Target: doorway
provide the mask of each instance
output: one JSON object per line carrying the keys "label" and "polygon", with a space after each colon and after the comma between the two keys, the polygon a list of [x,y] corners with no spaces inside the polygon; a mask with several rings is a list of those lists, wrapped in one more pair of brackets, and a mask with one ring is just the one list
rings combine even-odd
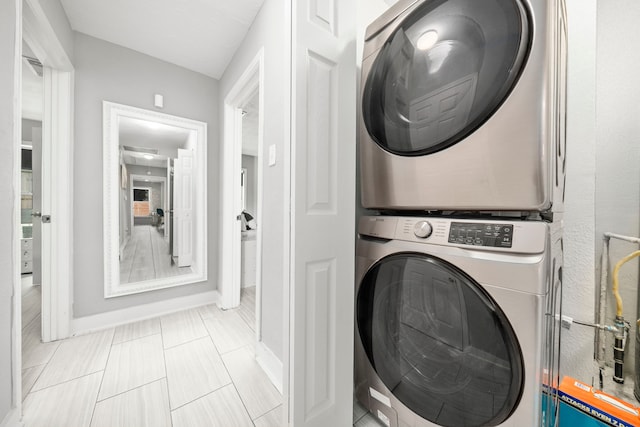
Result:
{"label": "doorway", "polygon": [[[242,294],[247,299],[253,298],[251,291],[255,293],[255,317],[256,359],[276,387],[281,391],[283,387],[283,365],[262,341],[262,297],[263,209],[263,201],[264,145],[263,141],[264,117],[264,53],[261,49],[235,84],[224,101],[223,189],[221,230],[220,299],[219,304],[221,308],[228,309],[240,306]],[[245,271],[245,283],[249,285],[255,268],[255,287],[248,286],[242,287],[243,279],[243,267]],[[243,159],[246,171],[243,178]],[[242,192],[245,187],[244,207]],[[241,307],[247,305],[245,300]],[[254,189],[250,189],[253,181]],[[255,197],[250,194],[256,192]]]}
{"label": "doorway", "polygon": [[[251,273],[246,275],[246,284],[255,283],[257,331],[258,342],[260,339],[260,311],[262,231],[262,173],[261,162],[263,149],[263,53],[261,50],[256,57],[238,80],[226,98],[224,104],[224,120],[223,205],[221,255],[220,305],[224,310],[240,306],[243,278],[243,259],[255,261],[255,267],[249,265]],[[244,258],[242,252],[243,242],[255,241],[244,246],[255,246],[255,255],[249,253]],[[255,280],[251,279],[255,268]],[[243,168],[247,170],[243,175]]]}
{"label": "doorway", "polygon": [[[41,236],[42,228],[41,206],[42,198],[42,156],[43,96],[43,66],[23,40],[21,99],[22,99],[21,120],[22,131],[20,168],[18,170],[20,186],[20,221],[18,233],[20,240],[21,308],[22,342],[26,349],[42,340],[42,323],[41,319],[42,303],[42,266],[41,262],[42,242]],[[29,361],[23,362],[23,375],[27,376],[31,367]]]}
{"label": "doorway", "polygon": [[[42,110],[41,137],[41,178],[35,181],[41,184],[41,203],[40,216],[34,211],[36,222],[42,225],[41,233],[42,243],[36,246],[42,249],[40,258],[41,274],[41,338],[43,342],[55,341],[70,336],[72,274],[73,174],[72,162],[73,144],[73,66],[66,52],[49,23],[40,2],[23,2],[22,15],[18,15],[18,27],[22,29],[22,47],[18,54],[19,58],[24,51],[31,59],[30,65],[42,71],[42,100],[40,104]],[[15,339],[20,339],[21,325],[16,325]],[[16,205],[22,208],[22,196],[17,194]],[[16,158],[15,170],[22,170],[20,159]],[[21,83],[16,84],[16,93],[22,93]],[[20,104],[25,101],[21,95]],[[19,146],[23,141],[15,141]],[[21,307],[16,307],[18,313]]]}
{"label": "doorway", "polygon": [[[260,252],[257,243],[258,225],[257,219],[261,212],[259,192],[262,187],[261,179],[261,162],[259,146],[259,125],[260,121],[259,100],[259,88],[257,88],[248,100],[241,105],[242,125],[241,139],[242,153],[240,177],[240,194],[241,216],[240,220],[241,236],[241,251],[240,274],[241,284],[240,307],[242,312],[243,307],[253,307],[252,313],[246,313],[254,325],[258,323],[255,315],[257,311],[256,297],[257,291],[257,280],[259,273],[257,268]],[[256,332],[259,332],[259,328],[255,328]]]}

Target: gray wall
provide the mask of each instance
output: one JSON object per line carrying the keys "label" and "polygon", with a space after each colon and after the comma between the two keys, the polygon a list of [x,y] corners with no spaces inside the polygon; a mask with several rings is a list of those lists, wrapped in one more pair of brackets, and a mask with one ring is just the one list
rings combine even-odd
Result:
{"label": "gray wall", "polygon": [[285,133],[289,131],[286,126],[283,95],[288,84],[285,71],[289,63],[285,52],[286,36],[285,8],[282,0],[266,0],[251,27],[240,48],[227,68],[220,82],[221,103],[261,48],[264,47],[265,72],[264,97],[264,149],[266,153],[270,145],[275,145],[277,152],[277,164],[269,167],[264,158],[260,160],[263,171],[263,196],[264,200],[262,221],[269,226],[257,225],[263,229],[262,274],[262,338],[265,345],[281,360],[283,355],[283,312],[288,308],[283,305],[283,285],[288,272],[284,271],[284,247],[289,244],[283,240],[284,228],[288,221],[287,212],[284,208],[288,195],[283,194],[285,171],[283,160]]}
{"label": "gray wall", "polygon": [[21,121],[22,127],[22,131],[21,140],[27,142],[33,142],[32,131],[34,127],[38,128],[42,128],[42,122],[34,120],[26,119],[23,118]]}
{"label": "gray wall", "polygon": [[[594,298],[597,283],[595,269],[599,260],[595,258],[595,246],[601,243],[595,234],[596,124],[596,0],[567,0],[569,52],[567,99],[567,174],[564,225],[565,247],[564,256],[563,313],[576,319],[594,321]],[[590,384],[593,374],[593,329],[573,326],[570,330],[562,330],[561,372]]]}
{"label": "gray wall", "polygon": [[0,239],[0,425],[13,406],[12,355],[15,344],[12,339],[13,294],[15,265],[18,261],[14,249],[14,241],[20,237],[17,235],[18,227],[14,213],[15,206],[14,191],[19,191],[14,186],[14,160],[16,156],[16,134],[15,122],[18,112],[14,110],[14,101],[19,94],[15,93],[14,83],[17,72],[14,65],[16,38],[16,20],[17,13],[15,1],[1,1],[0,6],[0,235],[4,237]]}
{"label": "gray wall", "polygon": [[[74,33],[75,75],[75,104],[74,205],[76,223],[74,227],[74,317],[80,317],[217,289],[216,283],[218,264],[218,238],[219,184],[218,81],[208,77],[133,51],[78,33]],[[208,282],[108,299],[103,298],[104,259],[102,221],[103,204],[101,188],[103,163],[102,148],[102,100],[153,110],[153,100],[156,93],[164,95],[164,113],[190,118],[208,123],[207,159],[208,169],[208,192],[207,196],[208,218]],[[88,210],[93,211],[94,215],[80,215]]]}
{"label": "gray wall", "polygon": [[[637,74],[640,67],[640,59],[636,47],[640,41],[638,22],[640,18],[640,3],[635,0],[622,0],[614,2],[597,2],[597,83],[596,87],[597,111],[595,195],[596,209],[596,259],[600,259],[602,236],[605,231],[636,237],[640,235],[640,120],[640,106],[637,101],[640,88]],[[634,363],[638,289],[638,258],[624,265],[620,271],[620,293],[623,300],[625,319],[631,323],[630,336],[624,374],[633,375]],[[638,249],[638,245],[612,240],[609,255],[609,277],[612,278],[613,267],[621,258]],[[615,317],[615,300],[609,291],[607,304],[608,312],[607,321],[610,325]],[[607,347],[607,360],[613,365],[613,340]]]}

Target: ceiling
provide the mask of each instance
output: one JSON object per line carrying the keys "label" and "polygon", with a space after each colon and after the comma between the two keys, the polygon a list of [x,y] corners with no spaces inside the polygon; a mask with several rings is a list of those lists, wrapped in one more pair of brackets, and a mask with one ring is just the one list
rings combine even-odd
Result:
{"label": "ceiling", "polygon": [[156,167],[166,167],[167,157],[176,158],[178,148],[185,148],[190,136],[190,131],[186,129],[154,122],[126,117],[121,117],[119,121],[118,132],[119,145],[123,147],[124,162],[127,164]]}
{"label": "ceiling", "polygon": [[265,0],[72,0],[60,0],[73,30],[113,43],[215,78],[220,79],[238,47],[239,47],[259,10]]}
{"label": "ceiling", "polygon": [[242,153],[246,155],[258,156],[258,144],[259,112],[259,92],[256,90],[252,97],[242,106],[243,115],[242,118]]}
{"label": "ceiling", "polygon": [[43,90],[42,67],[37,65],[37,61],[31,61],[26,58],[34,59],[35,55],[26,43],[23,43],[22,74],[22,118],[38,121],[42,121]]}

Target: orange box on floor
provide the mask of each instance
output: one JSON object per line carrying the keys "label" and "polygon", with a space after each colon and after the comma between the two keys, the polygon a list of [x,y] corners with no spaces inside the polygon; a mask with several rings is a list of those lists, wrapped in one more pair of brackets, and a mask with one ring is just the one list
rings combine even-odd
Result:
{"label": "orange box on floor", "polygon": [[[640,426],[640,408],[594,388],[571,377],[564,377],[559,388],[559,397],[562,402],[603,423],[616,427],[625,427]],[[567,415],[571,416],[567,413],[563,418],[563,411],[560,412],[560,425],[567,425]]]}

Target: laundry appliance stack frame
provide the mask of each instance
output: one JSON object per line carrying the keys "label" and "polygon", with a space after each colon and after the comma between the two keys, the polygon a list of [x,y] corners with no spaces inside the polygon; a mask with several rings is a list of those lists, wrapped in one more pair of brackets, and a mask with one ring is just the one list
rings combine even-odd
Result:
{"label": "laundry appliance stack frame", "polygon": [[[367,28],[364,38],[358,129],[362,208],[368,211],[359,221],[356,257],[356,398],[383,423],[392,427],[557,425],[558,400],[553,390],[560,380],[559,365],[563,251],[562,237],[566,170],[566,106],[567,40],[565,0],[400,0]],[[536,358],[525,357],[520,351],[537,346]],[[483,337],[479,324],[495,332]],[[496,345],[484,348],[488,339]]]}

